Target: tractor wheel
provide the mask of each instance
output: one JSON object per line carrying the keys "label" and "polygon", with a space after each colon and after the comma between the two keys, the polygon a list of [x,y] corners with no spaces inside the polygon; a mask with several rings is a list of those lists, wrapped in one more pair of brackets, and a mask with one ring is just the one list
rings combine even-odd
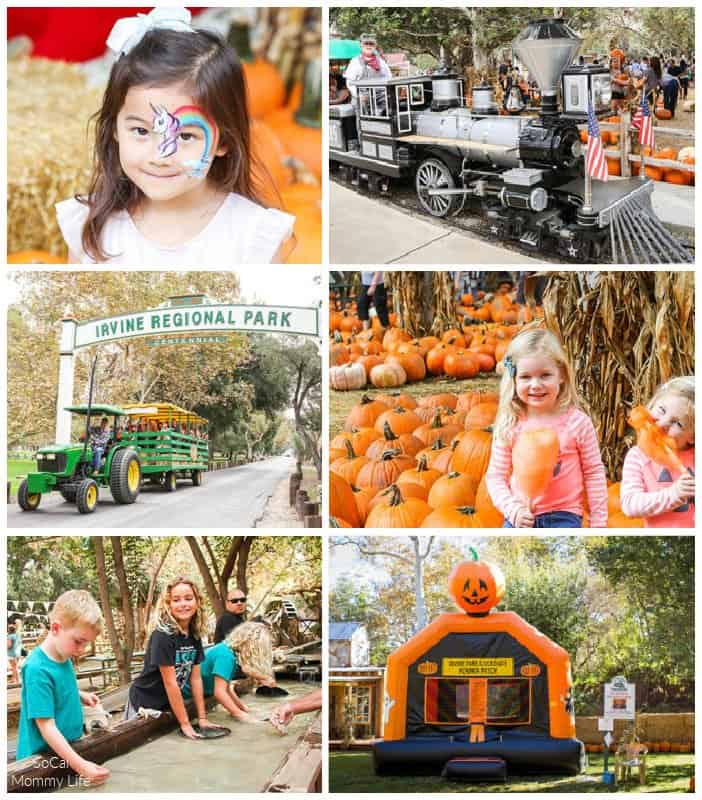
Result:
{"label": "tractor wheel", "polygon": [[33,511],[37,509],[41,500],[41,494],[30,494],[28,491],[26,478],[19,484],[17,496],[18,503],[23,511]]}
{"label": "tractor wheel", "polygon": [[139,460],[135,452],[129,449],[121,449],[114,453],[110,469],[109,482],[111,493],[116,503],[123,504],[131,504],[137,499],[141,484],[141,469]]}
{"label": "tractor wheel", "polygon": [[170,471],[165,474],[164,480],[164,485],[167,492],[172,492],[176,491],[177,485],[177,477],[175,471]]}
{"label": "tractor wheel", "polygon": [[64,500],[69,503],[75,503],[76,499],[76,490],[74,486],[59,486],[59,491]]}
{"label": "tractor wheel", "polygon": [[197,487],[201,486],[203,481],[202,474],[201,470],[192,470],[192,481],[193,485]]}
{"label": "tractor wheel", "polygon": [[76,504],[79,512],[82,514],[92,513],[98,505],[99,492],[97,483],[93,479],[89,478],[80,482],[76,491]]}

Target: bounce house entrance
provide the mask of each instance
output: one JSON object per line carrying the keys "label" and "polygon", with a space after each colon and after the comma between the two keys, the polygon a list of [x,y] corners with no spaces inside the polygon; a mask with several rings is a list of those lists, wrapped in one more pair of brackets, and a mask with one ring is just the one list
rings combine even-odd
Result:
{"label": "bounce house entrance", "polygon": [[430,725],[465,725],[471,718],[471,710],[476,717],[484,716],[486,726],[509,725],[528,725],[531,721],[531,693],[530,678],[474,678],[469,680],[436,678],[427,678],[425,684],[425,722]]}

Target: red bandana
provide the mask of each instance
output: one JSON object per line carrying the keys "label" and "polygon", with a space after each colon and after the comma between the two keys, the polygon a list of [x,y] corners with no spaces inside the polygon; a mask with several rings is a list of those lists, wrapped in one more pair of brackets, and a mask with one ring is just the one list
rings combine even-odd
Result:
{"label": "red bandana", "polygon": [[369,57],[362,54],[363,61],[375,71],[380,71],[380,66],[377,55],[375,54]]}

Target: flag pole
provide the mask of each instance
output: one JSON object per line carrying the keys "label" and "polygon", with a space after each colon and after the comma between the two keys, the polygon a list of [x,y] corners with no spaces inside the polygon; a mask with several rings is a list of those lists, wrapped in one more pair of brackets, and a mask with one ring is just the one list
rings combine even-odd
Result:
{"label": "flag pole", "polygon": [[586,166],[585,173],[584,202],[580,210],[586,214],[591,214],[593,210],[592,205],[592,178]]}

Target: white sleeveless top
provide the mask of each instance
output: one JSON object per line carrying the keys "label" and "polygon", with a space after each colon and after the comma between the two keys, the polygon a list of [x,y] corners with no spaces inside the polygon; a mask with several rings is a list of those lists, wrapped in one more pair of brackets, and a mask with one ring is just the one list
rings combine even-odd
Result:
{"label": "white sleeveless top", "polygon": [[[205,228],[190,240],[177,246],[167,247],[148,240],[135,225],[127,211],[114,213],[103,228],[102,243],[106,252],[113,256],[103,263],[136,267],[188,267],[227,268],[241,265],[270,263],[281,244],[292,235],[295,217],[276,209],[267,209],[239,195],[230,193]],[[88,213],[88,207],[74,199],[59,202],[55,206],[59,226],[70,251],[79,263],[96,263],[83,249],[81,241],[82,232]]]}

